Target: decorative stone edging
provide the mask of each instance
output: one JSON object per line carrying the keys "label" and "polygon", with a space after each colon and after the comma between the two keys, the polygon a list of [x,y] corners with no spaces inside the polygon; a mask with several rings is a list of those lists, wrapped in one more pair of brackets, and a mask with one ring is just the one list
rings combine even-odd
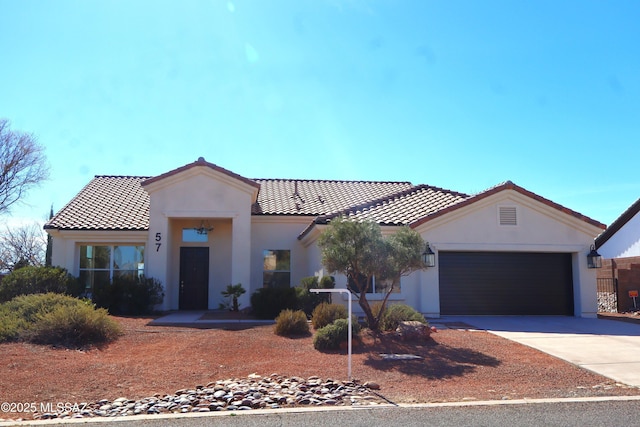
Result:
{"label": "decorative stone edging", "polygon": [[60,419],[128,416],[133,415],[183,413],[261,409],[275,409],[287,407],[312,406],[345,406],[376,405],[388,402],[371,391],[380,389],[378,384],[371,382],[360,384],[355,381],[338,381],[330,379],[323,380],[316,376],[305,379],[298,377],[289,378],[274,374],[267,377],[252,374],[244,379],[230,379],[211,382],[204,386],[200,385],[192,389],[180,389],[172,395],[156,395],[135,401],[122,397],[111,401],[104,399],[94,403],[80,404],[75,409],[64,412],[42,413],[34,414],[34,419]]}

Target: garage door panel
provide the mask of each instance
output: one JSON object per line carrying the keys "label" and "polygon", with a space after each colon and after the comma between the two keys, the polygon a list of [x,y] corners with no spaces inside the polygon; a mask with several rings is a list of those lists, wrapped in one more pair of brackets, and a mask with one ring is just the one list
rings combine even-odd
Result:
{"label": "garage door panel", "polygon": [[499,314],[533,314],[548,315],[552,314],[573,315],[573,294],[571,254],[555,253],[462,252],[439,252],[440,293],[441,314],[478,314],[482,315]]}

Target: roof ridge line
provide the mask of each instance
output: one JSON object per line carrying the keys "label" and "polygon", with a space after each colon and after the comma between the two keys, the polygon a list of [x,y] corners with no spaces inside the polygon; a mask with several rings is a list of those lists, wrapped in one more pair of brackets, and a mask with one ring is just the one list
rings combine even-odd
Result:
{"label": "roof ridge line", "polygon": [[94,175],[94,178],[132,178],[147,179],[152,177],[152,176],[132,175]]}
{"label": "roof ridge line", "polygon": [[422,187],[432,189],[438,191],[446,192],[451,194],[466,198],[473,197],[470,194],[457,191],[427,184],[422,184],[416,187]]}
{"label": "roof ridge line", "polygon": [[390,180],[384,181],[371,180],[367,180],[329,179],[312,179],[304,178],[306,179],[286,178],[251,178],[252,180],[257,181],[279,181],[302,182],[322,182],[345,183],[364,183],[387,184],[407,184],[414,185],[409,181],[394,181]]}
{"label": "roof ridge line", "polygon": [[315,223],[326,223],[326,221],[342,216],[354,211],[358,211],[360,209],[371,208],[375,207],[379,204],[404,197],[423,189],[432,189],[438,191],[446,191],[433,186],[423,184],[413,185],[410,188],[386,195],[370,201],[361,203],[330,214],[317,216]]}

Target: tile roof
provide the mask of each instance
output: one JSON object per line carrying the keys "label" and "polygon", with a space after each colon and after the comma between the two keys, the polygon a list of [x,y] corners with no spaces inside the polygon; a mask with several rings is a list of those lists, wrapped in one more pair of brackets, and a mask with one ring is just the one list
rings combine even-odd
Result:
{"label": "tile roof", "polygon": [[[45,229],[84,230],[147,230],[149,225],[149,194],[143,189],[144,183],[157,178],[121,176],[97,176],[45,225]],[[264,179],[251,180],[260,186],[257,202],[252,207],[252,215],[285,215],[308,216],[328,215],[343,211],[352,206],[370,203],[375,200],[413,188],[410,182],[331,181]]]}
{"label": "tile roof", "polygon": [[303,215],[310,216],[327,215],[340,212],[351,207],[370,203],[378,199],[410,189],[414,186],[408,182],[339,181],[313,180],[255,179],[260,185],[258,198],[252,209],[253,215]]}
{"label": "tile roof", "polygon": [[[516,185],[509,181],[473,196],[426,185],[415,186],[409,182],[348,181],[264,179],[249,180],[238,175],[237,178],[259,187],[257,200],[252,207],[252,215],[282,215],[310,217],[310,226],[300,235],[302,236],[316,224],[326,223],[332,218],[343,215],[359,220],[371,220],[383,225],[410,225],[414,227],[432,219],[506,189],[514,190],[598,227],[605,228],[603,224],[543,198]],[[149,196],[143,185],[168,175],[164,174],[158,177],[114,176],[97,176],[87,185],[45,225],[45,229],[78,230],[149,230]],[[218,167],[201,160],[168,173],[173,174],[187,168],[203,165],[216,168]]]}
{"label": "tile roof", "polygon": [[149,226],[149,196],[140,183],[150,177],[120,176],[96,176],[65,206],[49,221],[45,225],[45,229],[84,230],[147,230]]}
{"label": "tile roof", "polygon": [[468,195],[426,185],[419,185],[391,195],[383,197],[372,202],[348,208],[331,216],[345,216],[357,220],[369,220],[377,222],[381,225],[408,225],[428,215],[461,202],[469,197]]}

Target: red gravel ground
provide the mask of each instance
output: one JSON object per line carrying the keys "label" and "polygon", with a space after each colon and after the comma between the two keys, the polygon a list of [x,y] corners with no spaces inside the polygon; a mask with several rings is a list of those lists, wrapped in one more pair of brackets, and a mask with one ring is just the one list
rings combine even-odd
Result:
{"label": "red gravel ground", "polygon": [[[312,337],[290,338],[275,336],[272,326],[260,326],[237,330],[147,326],[151,318],[115,318],[126,332],[118,341],[103,347],[84,350],[68,350],[21,343],[0,344],[0,402],[45,403],[76,403],[119,398],[138,399],[156,394],[170,394],[180,389],[204,385],[215,380],[245,377],[251,373],[306,377],[316,375],[322,378],[347,379],[347,352],[322,353],[313,348]],[[380,393],[391,402],[402,403],[619,395],[640,395],[640,389],[623,385],[533,349],[501,338],[486,332],[469,330],[462,325],[451,325],[451,329],[439,331],[425,344],[403,343],[390,336],[375,340],[365,332],[361,343],[354,347],[352,372],[354,378],[362,382],[373,381],[381,385]],[[387,361],[380,358],[380,353],[416,354],[425,359],[405,361]],[[0,413],[0,418],[13,419],[20,417],[31,418],[31,414]]]}

